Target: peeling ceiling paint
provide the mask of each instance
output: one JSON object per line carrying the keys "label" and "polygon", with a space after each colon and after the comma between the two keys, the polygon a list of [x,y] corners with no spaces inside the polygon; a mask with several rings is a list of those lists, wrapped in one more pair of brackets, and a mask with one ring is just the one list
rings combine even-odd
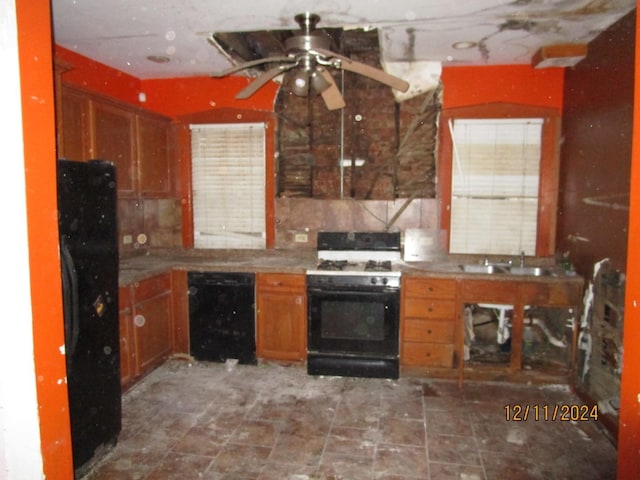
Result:
{"label": "peeling ceiling paint", "polygon": [[228,68],[230,64],[229,58],[207,42],[207,37],[216,32],[236,32],[282,30],[296,30],[295,14],[311,10],[322,17],[319,28],[376,29],[383,63],[400,62],[440,62],[444,65],[527,64],[541,46],[563,43],[587,43],[636,6],[636,0],[475,0],[471,2],[457,2],[450,0],[350,0],[338,2],[334,0],[280,0],[217,2],[204,0],[52,0],[54,41],[64,47],[142,79],[205,75]]}

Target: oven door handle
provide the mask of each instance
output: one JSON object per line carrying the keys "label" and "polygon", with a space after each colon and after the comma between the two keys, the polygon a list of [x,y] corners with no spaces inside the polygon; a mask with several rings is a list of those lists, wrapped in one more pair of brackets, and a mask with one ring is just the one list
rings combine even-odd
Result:
{"label": "oven door handle", "polygon": [[307,287],[307,293],[310,294],[314,293],[319,294],[357,294],[361,295],[364,294],[373,295],[383,293],[399,293],[399,287],[372,286],[370,287],[355,288],[353,287]]}

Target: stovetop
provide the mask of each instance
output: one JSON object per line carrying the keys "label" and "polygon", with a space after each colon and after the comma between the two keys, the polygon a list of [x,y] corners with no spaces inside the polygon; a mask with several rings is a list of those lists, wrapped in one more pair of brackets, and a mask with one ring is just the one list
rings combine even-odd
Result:
{"label": "stovetop", "polygon": [[365,262],[351,262],[347,260],[321,260],[317,266],[317,270],[324,271],[351,271],[374,272],[391,272],[393,268],[391,260],[385,260],[379,261],[373,260],[369,260]]}
{"label": "stovetop", "polygon": [[[399,234],[393,234],[386,232],[360,233],[320,232],[318,236],[318,263],[315,269],[308,270],[307,274],[313,276],[331,276],[352,277],[353,283],[394,284],[399,283],[400,271],[398,266],[401,261]],[[338,281],[348,283],[347,277]],[[360,280],[356,277],[365,277]]]}

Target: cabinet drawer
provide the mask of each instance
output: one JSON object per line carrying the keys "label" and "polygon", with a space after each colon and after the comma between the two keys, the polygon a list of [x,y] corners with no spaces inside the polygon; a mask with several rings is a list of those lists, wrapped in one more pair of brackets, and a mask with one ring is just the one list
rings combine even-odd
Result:
{"label": "cabinet drawer", "polygon": [[289,288],[304,289],[306,284],[305,277],[304,275],[297,274],[275,273],[257,273],[257,283],[259,287],[272,288]]}
{"label": "cabinet drawer", "polygon": [[438,343],[453,344],[454,340],[454,333],[455,323],[447,321],[426,321],[410,318],[404,321],[403,341]]}
{"label": "cabinet drawer", "polygon": [[452,279],[424,278],[414,278],[406,278],[403,287],[406,296],[416,297],[414,296],[444,299],[454,299],[456,294],[456,281]]}
{"label": "cabinet drawer", "polygon": [[171,289],[170,277],[168,274],[164,274],[140,281],[135,283],[135,301],[138,302],[155,296]]}
{"label": "cabinet drawer", "polygon": [[427,343],[403,342],[403,354],[401,360],[402,365],[424,366],[453,367],[453,358],[454,346],[447,344]]}
{"label": "cabinet drawer", "polygon": [[456,307],[455,301],[449,300],[439,300],[427,298],[405,298],[403,305],[403,317],[439,318],[442,319],[453,320],[455,315]]}

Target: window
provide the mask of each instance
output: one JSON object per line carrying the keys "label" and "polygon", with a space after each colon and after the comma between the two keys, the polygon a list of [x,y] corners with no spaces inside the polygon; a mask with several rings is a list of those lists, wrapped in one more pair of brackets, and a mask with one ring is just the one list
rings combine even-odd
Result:
{"label": "window", "polygon": [[[489,254],[505,247],[498,255],[519,254],[523,249],[527,255],[546,256],[555,254],[556,231],[558,208],[558,179],[560,172],[560,127],[561,111],[557,108],[496,102],[479,105],[471,105],[445,109],[440,118],[438,145],[438,197],[440,201],[440,228],[449,232],[449,251],[463,251],[467,249],[477,248],[469,253]],[[499,149],[494,153],[488,153],[488,157],[507,155],[503,151],[522,149],[527,152],[523,157],[519,154],[497,168],[498,176],[490,179],[487,169],[496,170],[496,165],[491,163],[475,174],[469,181],[474,188],[466,191],[459,187],[459,179],[453,180],[456,169],[456,156],[464,147],[464,138],[455,137],[456,123],[458,134],[468,129],[475,131],[474,135],[486,138],[477,145],[475,137],[469,137],[474,150]],[[464,206],[463,201],[467,201],[467,220],[483,220],[482,224],[474,227],[475,234],[467,234],[467,237],[486,235],[485,229],[493,233],[494,239],[508,240],[509,246],[455,247],[457,233],[453,233],[453,222],[460,223],[454,216],[463,209],[454,214],[454,202]],[[486,132],[478,134],[480,127],[499,130],[501,136]],[[517,220],[520,225],[511,224],[511,231],[504,225],[499,224],[504,220]],[[504,140],[514,135],[522,141],[520,147],[510,146],[515,140]],[[480,184],[489,187],[479,193],[476,174],[481,174]],[[494,135],[496,145],[487,139]],[[519,181],[514,181],[513,175],[519,176]],[[492,213],[487,204],[496,209]],[[537,171],[534,164],[537,160]]]}
{"label": "window", "polygon": [[538,118],[506,119],[456,119],[449,123],[452,133],[451,219],[450,236],[450,253],[518,254],[523,251],[529,255],[536,255],[538,201],[543,119]]}
{"label": "window", "polygon": [[192,180],[194,243],[194,248],[266,248],[265,209],[265,123],[248,123],[246,124],[227,124],[191,125]]}

